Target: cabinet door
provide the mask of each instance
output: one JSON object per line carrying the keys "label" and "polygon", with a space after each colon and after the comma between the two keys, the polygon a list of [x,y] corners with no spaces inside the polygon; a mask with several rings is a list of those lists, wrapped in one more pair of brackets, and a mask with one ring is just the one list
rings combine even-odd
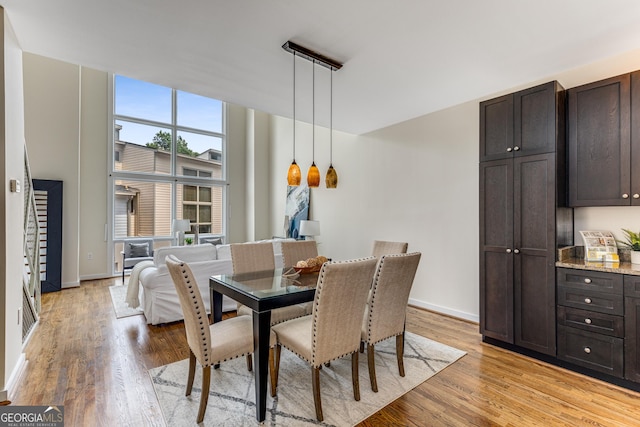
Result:
{"label": "cabinet door", "polygon": [[555,254],[555,155],[550,154],[514,158],[514,288],[515,344],[527,348],[546,354],[555,356],[556,349]]}
{"label": "cabinet door", "polygon": [[513,233],[513,159],[480,163],[480,328],[483,335],[513,344],[513,255],[512,251]]}
{"label": "cabinet door", "polygon": [[624,275],[624,281],[625,303],[625,378],[636,382],[640,382],[640,276],[634,276]]}
{"label": "cabinet door", "polygon": [[571,206],[613,206],[630,205],[630,74],[620,76],[570,89],[568,93],[569,163],[569,194]]}
{"label": "cabinet door", "polygon": [[554,81],[515,93],[514,98],[514,156],[522,156],[535,154],[556,152],[556,110],[556,93],[559,85]]}
{"label": "cabinet door", "polygon": [[631,185],[630,192],[632,205],[640,205],[640,71],[636,71],[631,74]]}
{"label": "cabinet door", "polygon": [[510,94],[480,103],[480,161],[509,158],[513,157],[513,94]]}

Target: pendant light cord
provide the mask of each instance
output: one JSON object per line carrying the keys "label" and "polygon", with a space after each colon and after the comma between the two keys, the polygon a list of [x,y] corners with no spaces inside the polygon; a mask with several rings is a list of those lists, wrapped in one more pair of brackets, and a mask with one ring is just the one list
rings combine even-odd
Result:
{"label": "pendant light cord", "polygon": [[312,61],[312,164],[315,165],[315,61]]}
{"label": "pendant light cord", "polygon": [[296,113],[296,53],[294,50],[293,55],[293,160],[295,163],[295,149],[296,123],[295,115]]}
{"label": "pendant light cord", "polygon": [[333,92],[332,87],[332,79],[333,71],[330,67],[329,71],[330,73],[330,166],[332,166],[332,110],[333,106],[332,95]]}

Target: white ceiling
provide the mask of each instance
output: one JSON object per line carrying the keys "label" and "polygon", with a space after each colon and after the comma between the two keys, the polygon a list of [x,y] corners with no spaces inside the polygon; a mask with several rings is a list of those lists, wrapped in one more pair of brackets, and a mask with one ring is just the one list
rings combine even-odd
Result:
{"label": "white ceiling", "polygon": [[[344,67],[333,74],[333,127],[357,135],[529,82],[640,47],[640,1],[636,0],[445,0],[111,0],[1,0],[24,51],[182,89],[275,114],[292,117],[292,55],[280,48],[288,39],[344,63]],[[311,62],[297,59],[297,117],[311,122]],[[329,70],[316,66],[316,124],[329,125]]]}

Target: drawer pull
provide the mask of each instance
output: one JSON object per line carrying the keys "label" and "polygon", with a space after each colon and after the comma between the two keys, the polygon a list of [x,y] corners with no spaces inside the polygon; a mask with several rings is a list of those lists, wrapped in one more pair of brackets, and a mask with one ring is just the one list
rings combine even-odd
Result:
{"label": "drawer pull", "polygon": [[628,199],[629,197],[630,196],[626,193],[624,193],[623,195],[622,193],[622,198],[624,199]]}
{"label": "drawer pull", "polygon": [[591,324],[592,322],[593,321],[589,318],[587,318],[583,321],[587,324]]}
{"label": "drawer pull", "polygon": [[508,147],[507,150],[507,152],[512,152],[513,148],[512,147]]}
{"label": "drawer pull", "polygon": [[591,349],[589,347],[585,347],[584,350],[585,353],[589,354],[591,353]]}
{"label": "drawer pull", "polygon": [[592,280],[589,278],[585,278],[584,281],[587,285],[588,284],[592,283]]}
{"label": "drawer pull", "polygon": [[591,304],[592,302],[593,301],[589,298],[585,298],[584,301],[586,304]]}

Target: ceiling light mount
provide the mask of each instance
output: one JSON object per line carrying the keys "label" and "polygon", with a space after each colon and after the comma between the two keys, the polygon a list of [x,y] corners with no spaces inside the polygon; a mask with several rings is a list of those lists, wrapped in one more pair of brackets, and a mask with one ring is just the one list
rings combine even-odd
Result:
{"label": "ceiling light mount", "polygon": [[291,41],[286,41],[282,46],[283,49],[290,53],[293,53],[314,63],[316,63],[325,67],[331,69],[331,71],[336,71],[342,68],[343,64],[342,64],[335,60],[327,57],[314,51],[297,44]]}

